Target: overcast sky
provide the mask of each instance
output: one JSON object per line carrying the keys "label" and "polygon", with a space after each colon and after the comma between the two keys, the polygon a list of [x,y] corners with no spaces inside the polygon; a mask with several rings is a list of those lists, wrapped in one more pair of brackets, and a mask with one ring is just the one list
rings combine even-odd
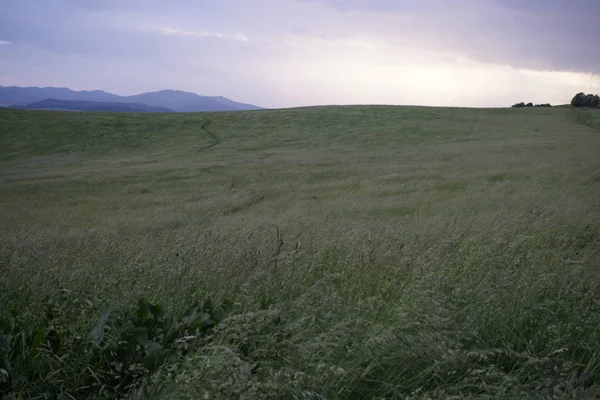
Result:
{"label": "overcast sky", "polygon": [[481,106],[505,106],[520,101],[567,103],[577,91],[600,93],[600,0],[0,0],[0,85],[39,86],[63,86],[78,90],[100,89],[124,95],[170,88],[191,91],[204,95],[220,95],[266,107],[281,107],[322,104],[403,104]]}

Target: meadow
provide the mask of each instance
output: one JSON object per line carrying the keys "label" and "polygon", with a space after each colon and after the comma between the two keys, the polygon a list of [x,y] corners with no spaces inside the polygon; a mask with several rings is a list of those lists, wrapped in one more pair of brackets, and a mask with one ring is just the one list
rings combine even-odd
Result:
{"label": "meadow", "polygon": [[595,399],[600,396],[600,111],[566,107],[509,109],[350,106],[196,114],[112,114],[0,110],[0,398],[131,399],[529,399],[556,398]]}

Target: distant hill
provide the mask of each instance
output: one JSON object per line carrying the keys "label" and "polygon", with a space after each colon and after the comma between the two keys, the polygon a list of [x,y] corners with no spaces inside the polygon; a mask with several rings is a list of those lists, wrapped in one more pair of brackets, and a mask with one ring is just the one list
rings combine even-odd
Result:
{"label": "distant hill", "polygon": [[32,103],[50,99],[55,100],[89,102],[132,103],[137,107],[141,106],[166,108],[170,111],[183,112],[222,111],[249,110],[257,110],[262,108],[254,105],[241,103],[222,97],[201,96],[194,93],[175,90],[167,90],[146,93],[130,96],[121,96],[99,90],[89,91],[75,91],[65,88],[47,87],[43,88],[35,87],[6,87],[0,86],[0,104],[15,106],[28,106]]}
{"label": "distant hill", "polygon": [[0,86],[0,104],[6,104],[23,106],[35,102],[47,99],[68,100],[111,102],[121,101],[119,96],[99,90],[93,91],[73,91],[66,88],[44,87],[46,88],[32,87],[15,87],[17,86],[6,87]]}
{"label": "distant hill", "polygon": [[174,90],[164,90],[162,91],[145,93],[128,97],[129,100],[155,106],[160,106],[167,107],[179,112],[212,111],[256,110],[261,108],[254,105],[241,103],[236,102],[223,97],[212,97],[202,96],[189,92]]}
{"label": "distant hill", "polygon": [[23,106],[11,106],[11,108],[34,110],[62,110],[79,111],[102,112],[155,112],[170,113],[174,111],[165,107],[153,106],[149,106],[145,104],[135,103],[111,102],[88,101],[72,100],[67,100],[47,99],[41,101],[33,102]]}

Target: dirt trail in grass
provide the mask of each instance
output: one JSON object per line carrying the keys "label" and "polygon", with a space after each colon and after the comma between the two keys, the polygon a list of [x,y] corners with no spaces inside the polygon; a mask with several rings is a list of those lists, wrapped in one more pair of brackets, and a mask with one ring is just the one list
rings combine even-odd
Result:
{"label": "dirt trail in grass", "polygon": [[207,129],[209,125],[213,122],[209,119],[206,119],[205,121],[200,128],[200,130],[210,137],[213,141],[214,142],[210,144],[199,149],[198,152],[204,151],[214,147],[221,143],[221,141],[212,133]]}
{"label": "dirt trail in grass", "polygon": [[[223,215],[232,215],[238,213],[262,202],[265,198],[264,193],[258,193],[253,189],[235,189],[234,183],[232,183],[228,190],[235,192],[241,190],[248,192],[246,196],[243,196],[232,204],[224,211]],[[215,147],[222,142],[212,133],[207,129],[213,121],[207,118],[200,128],[202,132],[208,135],[214,142],[199,149],[198,152],[204,151]]]}

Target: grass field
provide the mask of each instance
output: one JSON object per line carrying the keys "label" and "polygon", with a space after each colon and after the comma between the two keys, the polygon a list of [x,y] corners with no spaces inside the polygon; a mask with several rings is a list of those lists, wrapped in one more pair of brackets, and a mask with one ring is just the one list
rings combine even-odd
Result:
{"label": "grass field", "polygon": [[595,398],[600,395],[600,111],[567,108],[482,109],[357,106],[208,114],[103,114],[0,110],[0,394],[13,394],[15,398],[292,399]]}

